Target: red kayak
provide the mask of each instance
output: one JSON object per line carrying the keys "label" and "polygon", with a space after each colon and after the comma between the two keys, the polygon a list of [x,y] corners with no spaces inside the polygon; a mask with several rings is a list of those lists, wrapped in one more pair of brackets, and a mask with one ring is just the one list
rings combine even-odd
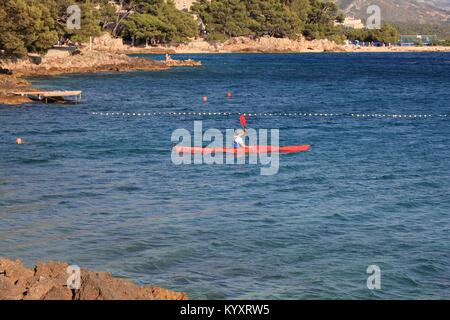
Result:
{"label": "red kayak", "polygon": [[295,146],[284,146],[280,147],[272,146],[253,146],[241,148],[211,148],[193,147],[175,146],[174,149],[177,153],[201,153],[205,154],[212,153],[242,153],[246,154],[255,153],[269,153],[273,152],[286,153],[294,153],[307,151],[310,149],[310,145],[299,145]]}

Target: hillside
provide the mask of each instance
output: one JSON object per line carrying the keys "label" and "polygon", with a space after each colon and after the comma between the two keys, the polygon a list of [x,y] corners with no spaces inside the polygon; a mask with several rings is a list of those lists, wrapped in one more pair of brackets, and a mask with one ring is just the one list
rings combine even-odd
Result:
{"label": "hillside", "polygon": [[421,0],[424,2],[428,4],[436,7],[439,8],[447,10],[450,10],[450,0]]}
{"label": "hillside", "polygon": [[450,25],[450,11],[443,8],[447,8],[450,9],[450,0],[336,0],[346,15],[351,15],[364,20],[369,16],[366,12],[369,5],[379,5],[381,9],[382,20],[386,22],[401,23],[412,23],[426,25]]}

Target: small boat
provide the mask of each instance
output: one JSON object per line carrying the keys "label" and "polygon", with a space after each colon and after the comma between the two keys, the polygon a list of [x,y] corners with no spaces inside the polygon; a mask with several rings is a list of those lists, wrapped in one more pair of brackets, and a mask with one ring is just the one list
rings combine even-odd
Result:
{"label": "small boat", "polygon": [[310,145],[283,146],[266,146],[260,145],[258,146],[252,146],[240,148],[231,148],[219,147],[213,148],[178,146],[176,146],[173,148],[175,152],[180,153],[200,153],[204,154],[215,153],[226,153],[243,154],[266,153],[278,152],[281,153],[291,153],[304,152],[310,150]]}

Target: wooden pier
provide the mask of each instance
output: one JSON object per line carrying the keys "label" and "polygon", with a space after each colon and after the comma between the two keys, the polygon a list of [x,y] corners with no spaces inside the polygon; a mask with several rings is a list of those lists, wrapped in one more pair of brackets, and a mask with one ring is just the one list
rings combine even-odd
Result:
{"label": "wooden pier", "polygon": [[69,102],[64,98],[70,98],[71,96],[75,100],[68,100],[72,102],[78,103],[81,101],[81,97],[82,91],[24,91],[22,92],[15,92],[13,94],[27,97],[33,100],[41,101],[46,103],[53,102],[63,102],[61,101]]}

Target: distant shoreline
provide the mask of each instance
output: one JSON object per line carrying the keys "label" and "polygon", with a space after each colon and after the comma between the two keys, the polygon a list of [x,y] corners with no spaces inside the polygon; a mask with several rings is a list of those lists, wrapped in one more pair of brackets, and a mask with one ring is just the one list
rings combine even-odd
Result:
{"label": "distant shoreline", "polygon": [[15,63],[0,61],[0,67],[8,70],[11,74],[0,74],[0,105],[15,105],[32,102],[29,98],[14,95],[13,92],[35,90],[23,78],[72,74],[111,72],[124,72],[144,70],[150,70],[159,71],[178,66],[200,66],[202,62],[190,60],[172,60],[168,62],[128,56],[135,54],[263,54],[295,54],[318,53],[423,53],[450,52],[450,47],[437,46],[433,47],[360,47],[337,45],[333,42],[326,40],[309,41],[272,38],[262,38],[255,40],[242,37],[220,44],[211,44],[205,41],[190,42],[184,45],[168,47],[131,48],[126,46],[115,47],[114,49],[105,46],[92,51],[84,50],[79,54],[73,56],[44,58],[42,64],[34,64],[28,61],[20,61]]}
{"label": "distant shoreline", "polygon": [[298,51],[262,51],[258,50],[252,51],[248,50],[240,51],[190,51],[180,50],[178,51],[170,49],[165,50],[165,51],[149,49],[125,50],[119,53],[130,55],[137,54],[146,54],[159,55],[168,53],[169,54],[210,54],[214,55],[223,54],[292,54],[325,53],[427,53],[446,52],[450,52],[450,47],[432,47],[436,49],[425,50],[421,47],[410,47],[409,46],[410,50],[399,50],[393,49],[379,48],[379,50],[371,48],[369,49],[358,49],[344,51],[344,50],[329,51],[331,50],[323,51],[316,50]]}
{"label": "distant shoreline", "polygon": [[247,53],[252,54],[266,54],[299,53],[297,54],[306,53],[419,53],[442,52],[450,52],[450,47],[437,46],[435,47],[365,47],[344,49],[346,48],[334,50],[306,50],[302,51],[290,50],[252,50],[251,48],[237,51],[227,51],[223,50],[219,51],[195,50],[183,50],[185,49],[178,50],[174,48],[150,48],[147,49],[143,48],[122,50],[120,53],[127,54],[167,54],[165,53],[174,54],[243,54]]}
{"label": "distant shoreline", "polygon": [[382,47],[368,46],[340,45],[326,39],[314,40],[307,40],[303,38],[295,40],[284,38],[265,37],[254,39],[246,37],[240,37],[232,38],[224,42],[209,42],[202,39],[193,40],[182,44],[170,46],[160,46],[144,48],[140,47],[132,47],[115,42],[113,47],[108,46],[109,41],[106,37],[102,37],[104,47],[100,50],[111,51],[115,51],[126,54],[205,54],[209,53],[213,54],[230,53],[303,53],[344,52],[350,53],[369,52],[450,52],[450,47],[442,46],[386,46]]}

